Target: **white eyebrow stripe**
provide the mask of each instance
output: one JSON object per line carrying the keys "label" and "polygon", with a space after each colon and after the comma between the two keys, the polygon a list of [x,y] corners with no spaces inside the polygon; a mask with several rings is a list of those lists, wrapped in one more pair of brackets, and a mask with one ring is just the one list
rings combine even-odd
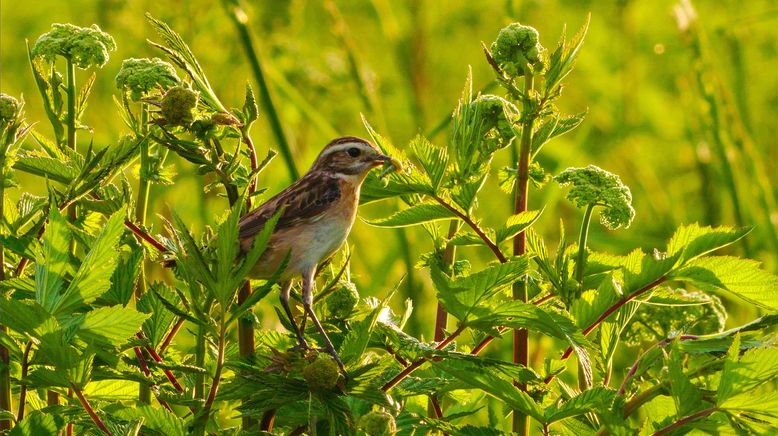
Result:
{"label": "white eyebrow stripe", "polygon": [[335,153],[354,147],[359,148],[363,150],[371,150],[372,152],[372,147],[362,142],[358,142],[349,142],[333,146],[323,151],[321,155],[323,157]]}

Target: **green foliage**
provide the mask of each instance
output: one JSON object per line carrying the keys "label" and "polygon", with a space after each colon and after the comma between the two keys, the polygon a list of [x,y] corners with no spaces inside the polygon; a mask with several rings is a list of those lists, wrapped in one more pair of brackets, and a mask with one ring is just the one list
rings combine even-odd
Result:
{"label": "green foliage", "polygon": [[[239,242],[239,219],[263,198],[257,177],[270,163],[275,151],[257,152],[251,128],[269,110],[268,83],[260,82],[259,94],[250,85],[233,94],[239,70],[219,65],[217,79],[229,80],[212,87],[204,71],[214,59],[199,57],[170,24],[146,15],[162,42],[150,44],[168,57],[124,60],[121,66],[107,64],[109,52],[116,49],[113,38],[98,29],[54,24],[29,50],[31,69],[54,138],[32,128],[22,100],[0,93],[0,397],[13,400],[0,411],[0,434],[679,434],[697,430],[711,433],[770,434],[778,429],[775,327],[778,324],[778,278],[761,262],[742,257],[747,222],[758,222],[754,234],[770,236],[763,223],[748,215],[732,215],[739,227],[677,224],[694,216],[677,211],[650,231],[637,220],[631,232],[605,238],[600,228],[588,239],[592,208],[600,207],[601,223],[610,230],[634,224],[633,196],[652,218],[666,199],[642,166],[621,173],[633,191],[620,178],[593,165],[558,171],[589,147],[571,147],[570,132],[581,126],[588,111],[561,114],[559,107],[580,106],[584,100],[560,101],[589,27],[589,19],[570,40],[564,33],[554,49],[546,51],[535,28],[515,23],[503,28],[487,49],[485,64],[470,69],[457,105],[439,129],[420,134],[416,124],[406,146],[394,146],[373,77],[360,67],[359,51],[344,42],[349,64],[367,115],[361,119],[372,142],[394,161],[364,181],[361,203],[383,202],[369,209],[372,236],[382,244],[369,246],[363,232],[346,249],[318,268],[314,309],[345,366],[320,351],[320,333],[300,316],[298,287],[291,287],[292,313],[310,347],[299,347],[291,324],[278,307],[280,328],[268,299],[292,277],[286,259],[270,279],[250,279],[269,244],[283,211],[270,218],[250,246]],[[293,6],[264,5],[260,9],[274,18],[257,30],[280,63],[261,64],[249,54],[252,69],[266,74],[272,92],[300,110],[298,122],[335,130],[296,87],[312,74],[325,78],[312,62],[307,72],[288,72],[290,46],[276,39],[275,23]],[[108,141],[76,139],[100,81],[90,76],[78,90],[71,69],[57,72],[56,55],[81,68],[108,66],[116,69],[118,117],[129,131]],[[577,246],[568,244],[562,224],[573,220],[544,186],[550,174],[562,185],[572,185],[566,198],[585,211]],[[431,75],[428,83],[415,64],[408,71],[419,106],[392,112],[393,123],[410,111],[421,126],[426,110],[423,83],[430,85],[444,79]],[[380,3],[375,10],[384,33],[395,27],[398,53],[423,47]],[[338,85],[324,81],[327,117],[359,110],[337,96]],[[177,193],[169,208],[152,208],[162,218],[145,220],[150,189]],[[585,137],[608,143],[600,108]],[[328,6],[335,33],[346,42],[348,20],[341,20],[335,2]],[[434,333],[426,324],[424,295],[437,295]],[[223,2],[239,30],[249,22],[237,2]],[[511,330],[529,332],[529,349],[511,346]],[[712,143],[748,145],[735,129]],[[587,75],[606,74],[603,67],[582,59]],[[276,171],[260,179],[275,191]],[[94,135],[114,133],[100,122]],[[721,111],[737,126],[736,111]],[[648,132],[656,120],[648,118],[641,132]],[[730,222],[729,214],[704,221]],[[607,161],[613,148],[595,154]],[[473,85],[492,81],[481,93]],[[658,241],[677,227],[667,244]],[[294,145],[306,154],[305,140]]]}

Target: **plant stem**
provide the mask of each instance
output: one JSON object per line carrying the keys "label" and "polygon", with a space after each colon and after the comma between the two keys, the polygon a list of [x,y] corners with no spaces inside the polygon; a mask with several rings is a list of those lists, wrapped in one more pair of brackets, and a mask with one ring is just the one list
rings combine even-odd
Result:
{"label": "plant stem", "polygon": [[593,203],[588,205],[583,218],[580,231],[576,264],[575,276],[576,280],[579,284],[583,284],[585,266],[587,249],[587,243],[588,235],[592,213],[595,206],[595,204]]}
{"label": "plant stem", "polygon": [[81,390],[75,384],[71,384],[71,388],[76,394],[82,406],[88,414],[94,423],[101,431],[107,435],[111,435],[112,434],[100,418],[96,413],[87,400],[84,396]]}
{"label": "plant stem", "polygon": [[[442,304],[438,301],[437,306],[435,327],[434,334],[434,341],[439,342],[443,341],[445,338],[448,316]],[[443,256],[443,263],[449,267],[449,272],[452,277],[454,276],[454,266],[456,254],[456,246],[452,244],[447,244]],[[442,415],[442,410],[437,397],[434,393],[430,398],[428,406],[428,416],[439,419]],[[459,220],[452,220],[450,223],[447,238],[449,240],[455,236],[459,229]]]}
{"label": "plant stem", "polygon": [[75,74],[75,66],[70,58],[67,58],[67,69],[66,74],[67,86],[66,90],[67,94],[67,104],[68,106],[66,124],[67,122],[67,147],[72,150],[76,150],[76,97]]}
{"label": "plant stem", "polygon": [[[522,133],[519,153],[518,174],[515,195],[514,214],[519,214],[527,210],[527,205],[530,155],[535,116],[532,111],[531,95],[534,89],[534,77],[529,67],[524,66],[525,76],[522,121]],[[514,330],[513,359],[514,363],[528,367],[528,331],[524,329]],[[513,410],[513,431],[523,436],[527,436],[529,432],[529,417],[517,410]],[[527,278],[513,284],[513,298],[526,303],[528,299]],[[519,256],[526,253],[526,233],[522,231],[513,238],[513,256]],[[526,384],[517,384],[520,390],[526,391]]]}
{"label": "plant stem", "polygon": [[691,415],[685,417],[653,433],[653,436],[659,436],[667,434],[674,430],[683,426],[691,422],[708,416],[715,412],[719,411],[718,407],[712,407],[695,413]]}
{"label": "plant stem", "polygon": [[[140,144],[140,159],[139,186],[135,214],[135,220],[141,227],[145,226],[147,212],[149,193],[149,183],[148,179],[149,169],[149,147],[148,140],[143,139]],[[135,299],[138,300],[146,291],[146,278],[145,255],[139,266],[139,276],[135,291]],[[147,131],[148,117],[148,111],[147,104],[142,102],[140,105],[140,132],[143,137]],[[144,404],[151,404],[151,393],[150,386],[142,381],[139,385],[139,401]],[[138,349],[139,355],[139,359],[143,359],[142,351]]]}
{"label": "plant stem", "polygon": [[226,329],[224,317],[222,316],[220,332],[218,340],[218,351],[215,371],[213,379],[207,398],[203,407],[196,418],[194,426],[194,435],[204,435],[206,426],[209,418],[211,409],[217,393],[220,382],[224,364],[225,357]]}
{"label": "plant stem", "polygon": [[[19,403],[17,414],[17,422],[21,421],[24,418],[26,403],[27,385],[23,383],[20,384]],[[21,379],[26,378],[29,368],[29,356],[33,344],[32,341],[28,341],[25,347],[22,359],[21,366]]]}
{"label": "plant stem", "polygon": [[[633,300],[644,293],[654,288],[667,280],[667,276],[663,276],[640,288],[631,294],[619,300],[613,304],[607,309],[594,321],[586,328],[582,332],[584,336],[588,335],[592,331],[611,315],[627,303]],[[573,351],[573,347],[568,347],[559,360],[564,360],[569,358]],[[554,376],[548,376],[543,382],[547,384],[553,380]]]}
{"label": "plant stem", "polygon": [[[391,389],[406,377],[428,360],[427,358],[420,358],[413,362],[397,375],[385,384],[381,389],[385,392]],[[454,332],[436,346],[434,350],[440,350],[444,348],[460,335],[464,329],[464,325],[460,325]]]}
{"label": "plant stem", "polygon": [[431,197],[451,212],[469,226],[489,248],[500,262],[501,263],[506,263],[507,259],[500,249],[498,245],[493,241],[489,237],[480,226],[476,223],[466,214],[458,210],[457,208],[450,204],[444,199],[438,196]]}
{"label": "plant stem", "polygon": [[[12,412],[11,403],[10,362],[10,354],[7,348],[0,346],[0,408]],[[0,220],[4,220],[4,196],[5,192],[3,180],[0,180]],[[5,275],[4,268],[5,264],[4,259],[4,246],[0,242],[0,280],[5,280]],[[0,420],[0,431],[11,429],[12,424],[11,420]],[[0,325],[0,333],[4,333],[8,330],[4,325]]]}
{"label": "plant stem", "polygon": [[278,113],[273,103],[260,61],[255,48],[248,24],[248,16],[235,0],[223,0],[223,4],[234,24],[254,75],[260,90],[260,98],[268,116],[268,121],[290,175],[290,179],[293,181],[300,177],[296,167],[289,144],[282,127]]}

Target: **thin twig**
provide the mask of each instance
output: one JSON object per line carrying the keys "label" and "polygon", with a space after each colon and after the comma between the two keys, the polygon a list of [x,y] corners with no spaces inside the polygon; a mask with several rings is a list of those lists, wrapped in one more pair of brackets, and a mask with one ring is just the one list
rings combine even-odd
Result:
{"label": "thin twig", "polygon": [[431,197],[436,200],[441,205],[453,213],[470,227],[484,242],[494,254],[497,259],[502,263],[506,263],[507,259],[498,246],[472,219],[472,218],[460,211],[455,207],[447,202],[442,198],[436,195]]}
{"label": "thin twig", "polygon": [[712,407],[695,413],[691,415],[685,417],[653,433],[653,436],[659,436],[667,434],[674,430],[683,426],[691,422],[708,416],[715,412],[719,411],[719,407]]}
{"label": "thin twig", "polygon": [[[386,392],[391,389],[413,372],[429,359],[425,358],[420,358],[413,362],[405,368],[397,375],[385,384],[381,389]],[[464,328],[464,325],[460,325],[456,330],[443,341],[438,344],[435,348],[435,350],[440,350],[444,348],[463,332]]]}
{"label": "thin twig", "polygon": [[75,384],[71,383],[71,388],[76,394],[81,404],[97,427],[107,435],[111,435],[112,434],[100,418],[95,412],[79,388]]}

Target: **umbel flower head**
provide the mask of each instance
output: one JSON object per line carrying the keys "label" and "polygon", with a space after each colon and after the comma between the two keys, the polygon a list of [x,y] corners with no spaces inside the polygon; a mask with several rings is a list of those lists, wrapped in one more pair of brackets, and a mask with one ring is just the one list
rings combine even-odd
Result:
{"label": "umbel flower head", "polygon": [[523,25],[519,23],[513,23],[501,29],[496,39],[491,45],[490,50],[493,58],[502,71],[512,77],[518,77],[522,76],[526,73],[525,65],[535,70],[539,67],[542,68],[542,64],[541,60],[544,49],[539,41],[539,35],[536,29],[532,27]]}
{"label": "umbel flower head", "polygon": [[90,27],[84,28],[69,24],[52,24],[52,30],[40,36],[33,46],[31,52],[34,58],[41,57],[52,63],[58,55],[70,60],[81,69],[86,69],[92,66],[103,67],[109,58],[109,51],[117,50],[114,39],[108,34],[104,32],[95,24]]}
{"label": "umbel flower head", "polygon": [[635,211],[632,206],[632,197],[629,188],[623,184],[618,176],[593,165],[582,168],[568,168],[554,178],[561,186],[573,185],[566,197],[578,207],[583,208],[591,205],[604,207],[600,214],[600,222],[609,229],[614,230],[620,227],[629,227],[635,215]]}
{"label": "umbel flower head", "polygon": [[123,61],[120,69],[115,78],[117,89],[129,91],[132,99],[136,101],[141,99],[143,95],[148,93],[157,88],[161,88],[166,89],[177,85],[180,81],[173,66],[169,63],[157,58],[150,59],[146,58],[137,59],[131,58]]}

